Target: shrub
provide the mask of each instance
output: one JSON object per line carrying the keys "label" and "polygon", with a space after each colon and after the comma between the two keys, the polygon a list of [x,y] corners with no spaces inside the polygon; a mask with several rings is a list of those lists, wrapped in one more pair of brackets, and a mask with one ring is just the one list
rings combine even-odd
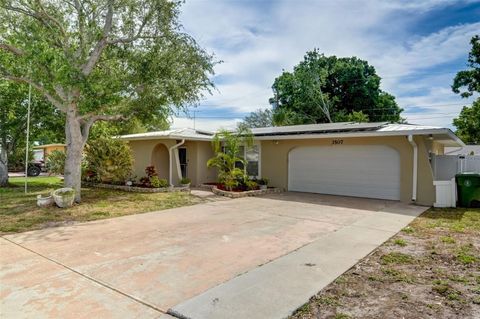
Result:
{"label": "shrub", "polygon": [[121,140],[108,138],[100,138],[90,142],[86,147],[85,153],[86,153],[87,171],[91,172],[93,180],[99,182],[123,183],[127,180],[131,173],[133,164],[133,158],[131,150],[126,142]]}
{"label": "shrub", "polygon": [[48,155],[46,163],[46,167],[49,173],[62,175],[64,174],[64,170],[66,155],[65,151],[55,150],[48,154]]}
{"label": "shrub", "polygon": [[180,184],[190,184],[191,182],[191,180],[189,178],[185,177],[180,180]]}
{"label": "shrub", "polygon": [[258,188],[258,183],[256,181],[252,180],[247,180],[245,183],[246,188],[249,190],[254,190]]}
{"label": "shrub", "polygon": [[157,176],[153,176],[149,178],[151,187],[156,188],[165,188],[169,186],[167,180],[165,179],[161,179]]}

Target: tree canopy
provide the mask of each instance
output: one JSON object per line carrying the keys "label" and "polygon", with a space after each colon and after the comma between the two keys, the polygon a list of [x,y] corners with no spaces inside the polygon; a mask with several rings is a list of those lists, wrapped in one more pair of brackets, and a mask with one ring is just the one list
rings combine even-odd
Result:
{"label": "tree canopy", "polygon": [[393,96],[380,89],[380,78],[376,73],[375,68],[366,61],[354,57],[340,58],[333,56],[326,56],[315,49],[306,53],[303,61],[294,67],[293,73],[285,71],[275,79],[273,86],[274,95],[270,100],[274,113],[282,113],[278,116],[283,119],[288,118],[287,124],[299,124],[333,122],[343,121],[351,118],[366,121],[384,121],[397,122],[402,120],[400,114],[403,110],[399,108]]}
{"label": "tree canopy", "polygon": [[92,126],[97,121],[138,119],[140,123],[153,122],[155,118],[164,119],[178,109],[182,109],[197,102],[203,93],[209,90],[212,85],[209,77],[213,72],[213,58],[200,47],[193,38],[184,32],[178,21],[181,2],[166,0],[75,0],[70,1],[50,0],[46,1],[28,0],[0,0],[0,76],[7,80],[30,84],[50,102],[57,110],[65,114],[65,129],[67,145],[67,155],[65,167],[65,185],[74,188],[80,201],[80,159]]}
{"label": "tree canopy", "polygon": [[[471,39],[472,47],[468,57],[468,65],[470,69],[458,72],[454,79],[452,87],[453,92],[461,95],[462,97],[467,98],[480,93],[480,38],[478,34]],[[480,97],[477,97],[471,106],[464,106],[461,111],[458,117],[453,120],[453,124],[457,129],[456,133],[466,144],[480,144]]]}
{"label": "tree canopy", "polygon": [[478,93],[480,92],[480,36],[477,35],[472,38],[470,42],[472,46],[471,50],[469,53],[467,66],[471,69],[467,70],[464,70],[457,73],[453,81],[452,89],[454,93],[460,94],[464,98],[472,96],[475,92]]}
{"label": "tree canopy", "polygon": [[[0,146],[2,157],[0,160],[2,167],[0,180],[4,181],[1,184],[5,185],[8,179],[7,170],[7,165],[10,167],[22,167],[24,164],[25,156],[27,121],[28,85],[9,82],[4,80],[0,80]],[[58,111],[40,95],[33,92],[32,97],[30,123],[30,141],[42,144],[55,143],[64,143],[65,139],[64,120],[64,116]]]}

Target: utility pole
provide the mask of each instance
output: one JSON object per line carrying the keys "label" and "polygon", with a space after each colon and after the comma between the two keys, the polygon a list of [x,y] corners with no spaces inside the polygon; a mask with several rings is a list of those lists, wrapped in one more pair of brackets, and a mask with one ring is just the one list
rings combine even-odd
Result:
{"label": "utility pole", "polygon": [[27,188],[28,168],[28,161],[29,141],[30,121],[31,100],[31,90],[32,88],[30,83],[29,85],[28,97],[27,114],[27,123],[26,142],[25,165],[25,183],[24,187],[25,189],[25,193],[27,193]]}

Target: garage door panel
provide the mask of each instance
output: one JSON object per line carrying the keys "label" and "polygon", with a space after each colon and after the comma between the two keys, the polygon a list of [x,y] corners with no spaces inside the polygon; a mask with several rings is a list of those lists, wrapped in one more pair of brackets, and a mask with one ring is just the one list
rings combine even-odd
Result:
{"label": "garage door panel", "polygon": [[398,200],[400,196],[400,162],[398,152],[390,147],[379,145],[367,145],[319,147],[303,147],[292,150],[289,155],[289,190],[339,195],[378,198]]}

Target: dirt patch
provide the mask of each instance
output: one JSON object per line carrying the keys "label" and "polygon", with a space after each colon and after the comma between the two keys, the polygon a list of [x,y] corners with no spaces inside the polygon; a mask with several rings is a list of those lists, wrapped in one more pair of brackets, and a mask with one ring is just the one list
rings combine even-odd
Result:
{"label": "dirt patch", "polygon": [[418,218],[402,231],[357,264],[320,292],[291,317],[296,319],[311,318],[433,318],[437,319],[458,318],[480,318],[480,209],[435,210],[431,209]]}

